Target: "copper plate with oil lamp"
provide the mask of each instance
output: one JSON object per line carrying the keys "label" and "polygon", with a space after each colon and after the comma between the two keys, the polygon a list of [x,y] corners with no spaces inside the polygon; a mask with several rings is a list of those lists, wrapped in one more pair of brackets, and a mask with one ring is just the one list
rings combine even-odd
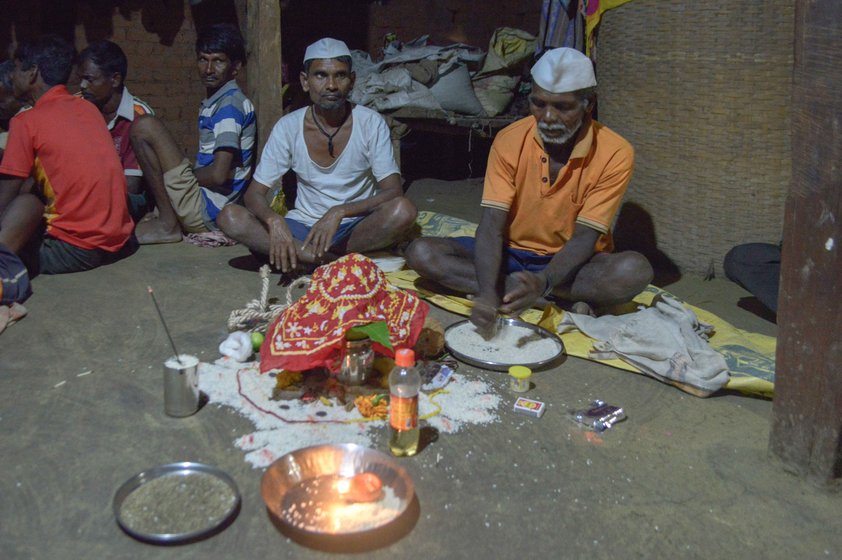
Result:
{"label": "copper plate with oil lamp", "polygon": [[406,470],[399,465],[395,459],[381,452],[354,444],[339,444],[308,447],[294,451],[273,462],[264,474],[261,485],[261,494],[268,509],[278,521],[300,533],[311,535],[349,536],[362,534],[386,526],[401,516],[408,508],[414,497],[413,482]]}

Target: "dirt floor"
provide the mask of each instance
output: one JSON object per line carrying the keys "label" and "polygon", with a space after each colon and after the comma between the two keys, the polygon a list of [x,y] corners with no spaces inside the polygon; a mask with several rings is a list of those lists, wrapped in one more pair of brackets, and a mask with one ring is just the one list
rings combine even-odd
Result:
{"label": "dirt floor", "polygon": [[[238,268],[248,251],[240,247],[205,249],[184,243],[143,248],[129,260],[91,272],[34,280],[35,295],[26,303],[30,314],[0,337],[0,558],[118,559],[169,558],[320,558],[328,555],[284,537],[270,520],[260,495],[261,470],[250,467],[232,441],[252,429],[250,422],[226,408],[206,407],[194,416],[178,420],[163,414],[161,363],[172,354],[145,287],[152,285],[181,351],[214,361],[230,311],[259,295],[259,281],[255,272]],[[502,397],[498,422],[453,434],[443,434],[415,457],[401,461],[414,479],[418,507],[403,537],[366,554],[371,558],[842,558],[841,496],[829,495],[788,474],[767,452],[772,402],[730,393],[699,400],[649,378],[569,357],[555,368],[535,373],[529,397],[548,402],[548,412],[539,420],[512,414],[513,396],[501,374],[467,367],[459,371],[490,380]],[[242,508],[234,522],[218,535],[200,542],[170,548],[138,543],[118,529],[111,507],[115,491],[125,480],[146,468],[175,461],[197,461],[215,465],[232,475],[242,494]],[[744,329],[775,335],[775,324],[743,308],[748,294],[728,281],[684,278],[666,289]],[[452,182],[426,180],[413,182],[408,193],[420,207],[476,220],[480,181]],[[598,398],[624,407],[629,418],[595,441],[566,418],[565,410]],[[458,317],[434,310],[447,325]],[[385,450],[385,431],[376,443]]]}

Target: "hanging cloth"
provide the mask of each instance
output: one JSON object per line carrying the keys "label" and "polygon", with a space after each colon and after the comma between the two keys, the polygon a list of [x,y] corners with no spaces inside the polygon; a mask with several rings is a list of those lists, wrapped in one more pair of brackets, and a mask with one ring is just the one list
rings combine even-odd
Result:
{"label": "hanging cloth", "polygon": [[595,46],[595,32],[598,25],[604,12],[622,5],[632,0],[581,0],[585,2],[585,36],[586,48],[585,52],[590,56]]}
{"label": "hanging cloth", "polygon": [[579,9],[580,0],[543,0],[538,40],[536,47],[536,59],[546,50],[561,47],[568,47],[583,51],[584,43],[584,26],[583,11]]}

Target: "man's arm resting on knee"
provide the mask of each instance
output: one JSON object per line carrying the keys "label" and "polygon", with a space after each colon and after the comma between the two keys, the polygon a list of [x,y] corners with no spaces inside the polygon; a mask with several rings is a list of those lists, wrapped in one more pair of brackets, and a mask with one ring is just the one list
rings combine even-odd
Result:
{"label": "man's arm resting on knee", "polygon": [[344,204],[333,207],[330,211],[340,213],[340,220],[349,217],[357,216],[365,214],[373,210],[378,206],[392,199],[402,196],[403,192],[399,174],[395,173],[388,176],[378,182],[378,192],[373,197],[352,203]]}
{"label": "man's arm resting on knee", "polygon": [[2,214],[11,202],[20,192],[21,187],[24,181],[24,178],[17,177],[3,174],[0,174],[0,215]]}
{"label": "man's arm resting on knee", "polygon": [[252,178],[243,198],[245,206],[254,216],[264,224],[268,225],[271,220],[281,218],[271,207],[267,197],[269,187]]}
{"label": "man's arm resting on knee", "polygon": [[229,148],[220,148],[214,151],[214,158],[212,163],[206,166],[194,168],[194,175],[201,186],[227,196],[231,193],[231,189],[227,182],[234,163],[234,150]]}
{"label": "man's arm resting on knee", "polygon": [[271,207],[267,199],[268,187],[253,178],[244,196],[245,207],[266,227],[269,238],[269,260],[271,265],[280,268],[285,272],[295,268],[298,260],[294,239],[283,217],[276,213]]}
{"label": "man's arm resting on knee", "polygon": [[351,203],[337,205],[329,209],[313,226],[304,242],[304,247],[311,247],[317,256],[321,257],[329,250],[332,240],[344,218],[362,215],[374,210],[379,206],[402,195],[402,187],[399,174],[394,173],[378,182],[378,192],[373,197]]}
{"label": "man's arm resting on knee", "polygon": [[517,313],[530,306],[540,297],[545,296],[552,292],[554,288],[572,281],[577,271],[593,257],[596,242],[602,233],[581,223],[577,223],[572,237],[559,252],[555,254],[543,271],[536,273],[523,272],[516,273],[520,283],[503,297],[504,306],[500,309],[507,313]]}
{"label": "man's arm resting on knee", "polygon": [[577,223],[572,237],[559,252],[555,254],[540,276],[545,280],[544,290],[551,290],[572,280],[576,273],[595,253],[595,245],[601,233],[591,227]]}

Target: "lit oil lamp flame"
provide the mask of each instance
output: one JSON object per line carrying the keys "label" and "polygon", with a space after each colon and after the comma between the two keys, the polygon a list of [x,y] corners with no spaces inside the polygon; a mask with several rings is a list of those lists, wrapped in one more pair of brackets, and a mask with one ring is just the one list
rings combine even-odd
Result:
{"label": "lit oil lamp flame", "polygon": [[336,489],[338,493],[343,494],[347,494],[351,487],[351,478],[346,477],[339,479],[336,483]]}

